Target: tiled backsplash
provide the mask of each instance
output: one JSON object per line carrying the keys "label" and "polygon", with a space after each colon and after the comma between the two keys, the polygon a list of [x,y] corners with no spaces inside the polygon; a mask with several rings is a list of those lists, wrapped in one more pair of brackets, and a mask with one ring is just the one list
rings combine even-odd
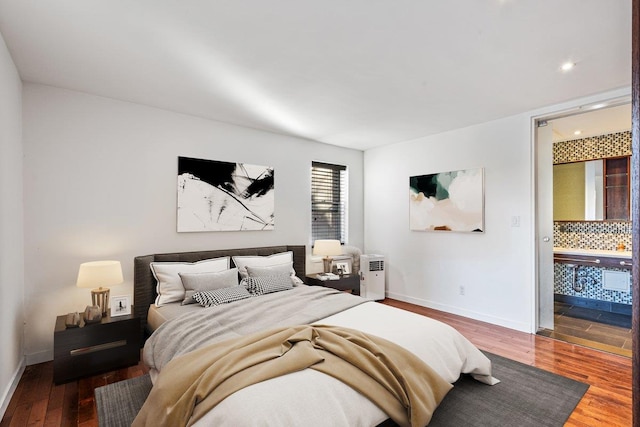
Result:
{"label": "tiled backsplash", "polygon": [[630,221],[592,221],[588,222],[554,222],[553,237],[554,235],[554,247],[609,250],[616,250],[620,243],[624,244],[626,250],[631,250],[631,231],[632,225]]}
{"label": "tiled backsplash", "polygon": [[[601,221],[567,222],[554,222],[553,234],[554,238],[554,247],[586,249],[616,250],[619,244],[623,244],[626,250],[631,250],[631,230],[632,226],[630,221]],[[612,134],[555,143],[553,152],[554,164],[621,156],[631,155],[631,131],[625,131]],[[632,297],[630,292],[615,291],[602,288],[602,276],[603,268],[582,266],[577,269],[577,280],[584,285],[582,291],[578,292],[573,289],[572,269],[567,264],[554,263],[554,292],[560,294],[626,304],[631,304]]]}

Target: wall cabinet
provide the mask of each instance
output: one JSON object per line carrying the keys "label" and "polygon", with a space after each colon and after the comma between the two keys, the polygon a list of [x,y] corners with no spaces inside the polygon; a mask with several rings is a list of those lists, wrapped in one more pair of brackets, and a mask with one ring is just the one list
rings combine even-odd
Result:
{"label": "wall cabinet", "polygon": [[611,158],[605,159],[604,167],[605,205],[605,219],[614,220],[629,220],[630,204],[630,156]]}

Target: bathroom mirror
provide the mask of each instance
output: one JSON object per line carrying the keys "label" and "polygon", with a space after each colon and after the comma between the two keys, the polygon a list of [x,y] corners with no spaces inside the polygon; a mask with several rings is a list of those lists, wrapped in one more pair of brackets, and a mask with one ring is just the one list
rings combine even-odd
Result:
{"label": "bathroom mirror", "polygon": [[553,165],[553,215],[554,221],[590,221],[613,220],[629,220],[629,160],[628,156],[623,157],[559,164]]}

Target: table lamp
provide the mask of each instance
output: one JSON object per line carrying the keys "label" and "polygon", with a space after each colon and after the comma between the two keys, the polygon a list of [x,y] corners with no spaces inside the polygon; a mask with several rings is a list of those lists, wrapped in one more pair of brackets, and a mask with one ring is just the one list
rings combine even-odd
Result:
{"label": "table lamp", "polygon": [[323,260],[324,264],[324,272],[327,273],[331,271],[331,265],[333,258],[330,256],[337,255],[342,255],[342,249],[341,244],[339,240],[315,240],[313,250],[313,255],[320,255],[324,256]]}
{"label": "table lamp", "polygon": [[107,313],[109,301],[109,294],[110,290],[106,286],[116,285],[123,282],[123,277],[121,265],[120,261],[95,261],[80,264],[77,281],[77,287],[86,288],[95,288],[91,290],[92,301],[92,305],[100,307],[104,316]]}

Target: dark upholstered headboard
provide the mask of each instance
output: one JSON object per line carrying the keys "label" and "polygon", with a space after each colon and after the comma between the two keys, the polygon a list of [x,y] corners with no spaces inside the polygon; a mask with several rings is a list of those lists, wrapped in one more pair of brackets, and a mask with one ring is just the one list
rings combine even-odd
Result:
{"label": "dark upholstered headboard", "polygon": [[[304,279],[306,268],[306,247],[302,245],[284,245],[278,246],[234,249],[155,254],[134,257],[134,314],[141,319],[142,334],[146,331],[148,307],[156,300],[156,281],[150,269],[150,262],[194,262],[206,259],[227,256],[249,256],[254,255],[265,256],[288,251],[293,251],[294,268],[299,278]],[[230,266],[235,267],[232,258]]]}

